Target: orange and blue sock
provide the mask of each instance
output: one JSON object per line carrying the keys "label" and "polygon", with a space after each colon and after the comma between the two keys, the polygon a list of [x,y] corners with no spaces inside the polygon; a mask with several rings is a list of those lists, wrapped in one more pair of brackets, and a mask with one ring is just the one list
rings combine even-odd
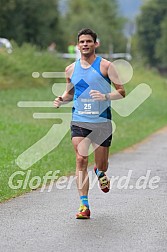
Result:
{"label": "orange and blue sock", "polygon": [[88,207],[89,209],[88,196],[86,195],[82,195],[84,196],[80,196],[81,204],[82,205],[84,205]]}

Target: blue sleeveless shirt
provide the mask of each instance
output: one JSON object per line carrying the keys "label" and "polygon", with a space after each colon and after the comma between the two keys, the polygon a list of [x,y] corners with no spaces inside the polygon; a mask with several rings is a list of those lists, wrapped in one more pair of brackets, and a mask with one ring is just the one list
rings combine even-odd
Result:
{"label": "blue sleeveless shirt", "polygon": [[80,59],[76,61],[73,74],[72,73],[71,82],[74,86],[74,104],[72,110],[72,121],[79,122],[100,123],[107,122],[111,120],[111,101],[96,101],[92,99],[89,93],[92,90],[97,90],[102,93],[106,94],[111,92],[111,83],[110,79],[104,76],[100,71],[100,67],[101,57],[96,57],[95,61],[92,64],[89,68],[82,68],[80,63]]}

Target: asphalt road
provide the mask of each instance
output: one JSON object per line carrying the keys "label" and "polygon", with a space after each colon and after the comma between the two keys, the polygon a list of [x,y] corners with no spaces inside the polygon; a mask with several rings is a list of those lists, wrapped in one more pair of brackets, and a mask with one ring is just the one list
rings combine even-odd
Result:
{"label": "asphalt road", "polygon": [[[0,205],[0,251],[5,252],[32,252],[30,251],[41,252],[45,251],[52,252],[78,252],[82,251],[87,252],[101,251],[114,252],[136,252],[140,251],[145,252],[162,252],[167,251],[167,128],[166,128],[154,134],[143,142],[115,155],[111,156],[108,175],[112,178],[111,191],[107,195],[100,191],[97,183],[93,186],[95,175],[90,171],[90,176],[92,175],[90,195],[91,216],[91,220],[75,220],[75,214],[79,205],[79,199],[74,181],[70,189],[70,183],[58,184],[55,183],[50,193],[46,187],[43,193],[37,190],[6,202]],[[64,189],[57,188],[65,185]]]}

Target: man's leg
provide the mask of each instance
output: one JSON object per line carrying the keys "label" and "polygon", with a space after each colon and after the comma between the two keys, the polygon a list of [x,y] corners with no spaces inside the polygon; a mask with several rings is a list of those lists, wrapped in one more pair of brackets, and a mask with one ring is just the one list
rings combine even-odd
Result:
{"label": "man's leg", "polygon": [[[89,181],[87,169],[88,161],[88,156],[84,156],[80,155],[78,150],[78,146],[84,138],[82,137],[73,137],[72,140],[73,145],[75,150],[76,158],[76,167],[77,185],[78,191],[80,196],[87,195],[88,195],[89,185]],[[90,145],[89,141],[86,147],[86,145],[85,145],[81,147],[85,149],[84,153],[88,153],[88,149]]]}
{"label": "man's leg", "polygon": [[108,163],[109,147],[99,146],[99,147],[95,149],[94,153],[95,157],[95,167],[94,169],[97,176],[98,176],[99,182],[100,187],[103,192],[107,193],[109,191],[110,187],[110,181],[107,177],[105,173],[107,171],[108,167]]}
{"label": "man's leg", "polygon": [[81,206],[77,215],[76,218],[86,219],[90,217],[90,214],[88,200],[89,182],[89,178],[87,169],[88,163],[88,155],[83,156],[82,154],[81,156],[79,149],[78,151],[78,146],[80,143],[80,148],[83,148],[85,154],[89,152],[88,151],[90,145],[90,141],[88,138],[86,142],[84,140],[84,144],[81,143],[84,138],[82,137],[73,137],[72,140],[73,145],[75,150],[76,158],[76,176],[77,186],[80,197],[81,202]]}
{"label": "man's leg", "polygon": [[[95,164],[97,168],[101,171],[106,172],[108,168],[108,161],[109,151],[109,147],[99,146],[100,147],[96,148],[94,153],[95,157]],[[94,143],[93,146],[95,146]]]}

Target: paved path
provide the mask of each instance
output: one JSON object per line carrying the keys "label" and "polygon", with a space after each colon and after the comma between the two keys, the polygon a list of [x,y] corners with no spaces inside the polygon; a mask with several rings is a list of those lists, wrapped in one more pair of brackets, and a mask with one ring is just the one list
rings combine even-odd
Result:
{"label": "paved path", "polygon": [[[110,252],[136,252],[140,251],[161,252],[167,251],[167,128],[154,134],[142,143],[124,151],[112,156],[110,162],[109,176],[118,176],[119,180],[113,182],[111,193],[105,194],[101,192],[96,184],[90,192],[90,201],[92,216],[91,220],[75,220],[74,216],[78,207],[79,200],[74,182],[70,190],[65,189],[61,190],[57,189],[56,182],[51,192],[45,191],[41,193],[40,190],[29,193],[0,205],[0,251],[5,252],[32,252],[30,251],[41,252],[45,251],[52,252],[78,252],[82,251],[87,252],[99,252],[103,251]],[[155,176],[160,176],[160,182],[152,184],[159,187],[156,189],[150,189],[151,184],[147,183],[146,189],[136,189],[136,183],[140,177],[147,174],[149,181]],[[125,177],[120,180],[121,176],[127,176],[131,173],[131,178],[127,189],[119,187],[126,186],[125,182]],[[141,180],[140,187],[144,183]],[[133,185],[133,189],[128,187]],[[149,176],[149,169],[151,172]]]}

